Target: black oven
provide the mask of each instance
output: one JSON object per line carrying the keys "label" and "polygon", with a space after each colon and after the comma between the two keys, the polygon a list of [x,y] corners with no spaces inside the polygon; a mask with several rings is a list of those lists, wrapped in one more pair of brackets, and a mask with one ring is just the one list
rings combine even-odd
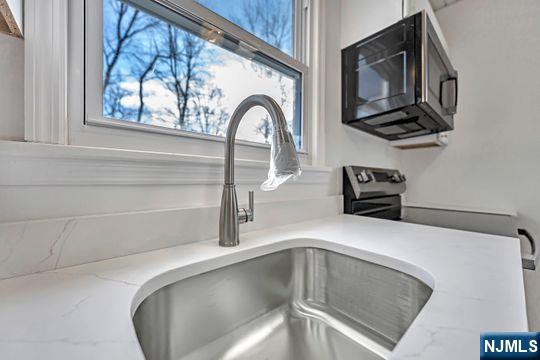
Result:
{"label": "black oven", "polygon": [[457,73],[453,67],[442,45],[426,12],[422,11],[342,50],[342,123],[389,140],[396,140],[452,130],[454,126],[453,116],[456,112],[458,84]]}
{"label": "black oven", "polygon": [[373,168],[354,166],[345,166],[343,172],[344,213],[350,214],[381,218],[392,220],[401,220],[401,195],[405,190],[405,176],[396,170]]}

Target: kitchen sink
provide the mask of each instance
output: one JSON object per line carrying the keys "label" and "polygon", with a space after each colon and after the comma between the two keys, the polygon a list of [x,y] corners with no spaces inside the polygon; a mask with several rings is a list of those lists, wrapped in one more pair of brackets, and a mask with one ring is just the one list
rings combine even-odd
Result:
{"label": "kitchen sink", "polygon": [[184,279],[157,290],[142,302],[136,311],[133,320],[141,347],[148,360],[183,359],[187,360],[204,359],[311,359],[386,359],[430,297],[432,289],[420,280],[397,270],[338,253],[316,248],[294,248],[273,253],[234,264]]}

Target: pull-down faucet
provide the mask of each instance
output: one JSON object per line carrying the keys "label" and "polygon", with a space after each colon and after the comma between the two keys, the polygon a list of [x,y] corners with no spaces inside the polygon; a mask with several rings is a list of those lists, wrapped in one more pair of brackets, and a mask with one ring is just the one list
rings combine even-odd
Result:
{"label": "pull-down faucet", "polygon": [[283,113],[277,102],[267,95],[252,95],[241,102],[234,112],[230,120],[226,135],[225,154],[224,184],[221,202],[219,232],[219,245],[226,247],[237,246],[239,242],[239,224],[254,220],[254,199],[253,192],[249,191],[249,208],[238,209],[238,204],[234,181],[234,155],[235,137],[239,124],[246,112],[255,106],[261,106],[266,109],[272,121],[273,131],[271,159],[276,169],[269,170],[275,172],[275,176],[286,178],[299,174],[300,168],[292,136],[288,130],[286,121]]}

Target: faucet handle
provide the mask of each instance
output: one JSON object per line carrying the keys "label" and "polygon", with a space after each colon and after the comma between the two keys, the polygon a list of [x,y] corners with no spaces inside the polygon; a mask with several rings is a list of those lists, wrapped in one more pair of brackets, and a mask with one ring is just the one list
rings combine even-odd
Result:
{"label": "faucet handle", "polygon": [[254,221],[254,191],[250,191],[248,192],[249,212],[249,220],[247,221]]}
{"label": "faucet handle", "polygon": [[239,209],[238,214],[239,223],[246,223],[254,220],[254,192],[249,190],[248,195],[248,208],[243,208]]}

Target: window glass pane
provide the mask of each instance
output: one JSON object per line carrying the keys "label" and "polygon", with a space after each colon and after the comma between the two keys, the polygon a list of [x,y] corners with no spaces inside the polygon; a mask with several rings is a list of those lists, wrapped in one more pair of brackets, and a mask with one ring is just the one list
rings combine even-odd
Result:
{"label": "window glass pane", "polygon": [[[224,136],[229,118],[238,104],[246,97],[258,93],[266,94],[272,97],[281,105],[297,146],[301,149],[301,119],[300,108],[301,74],[274,61],[261,54],[250,52],[227,40],[225,35],[216,34],[178,14],[169,17],[139,10],[119,0],[103,0],[103,117],[213,135]],[[238,130],[237,138],[256,142],[267,143],[271,142],[271,121],[263,108],[254,108],[247,113]]]}
{"label": "window glass pane", "polygon": [[275,47],[292,56],[293,54],[293,26],[294,0],[195,0],[203,5],[241,27]]}

